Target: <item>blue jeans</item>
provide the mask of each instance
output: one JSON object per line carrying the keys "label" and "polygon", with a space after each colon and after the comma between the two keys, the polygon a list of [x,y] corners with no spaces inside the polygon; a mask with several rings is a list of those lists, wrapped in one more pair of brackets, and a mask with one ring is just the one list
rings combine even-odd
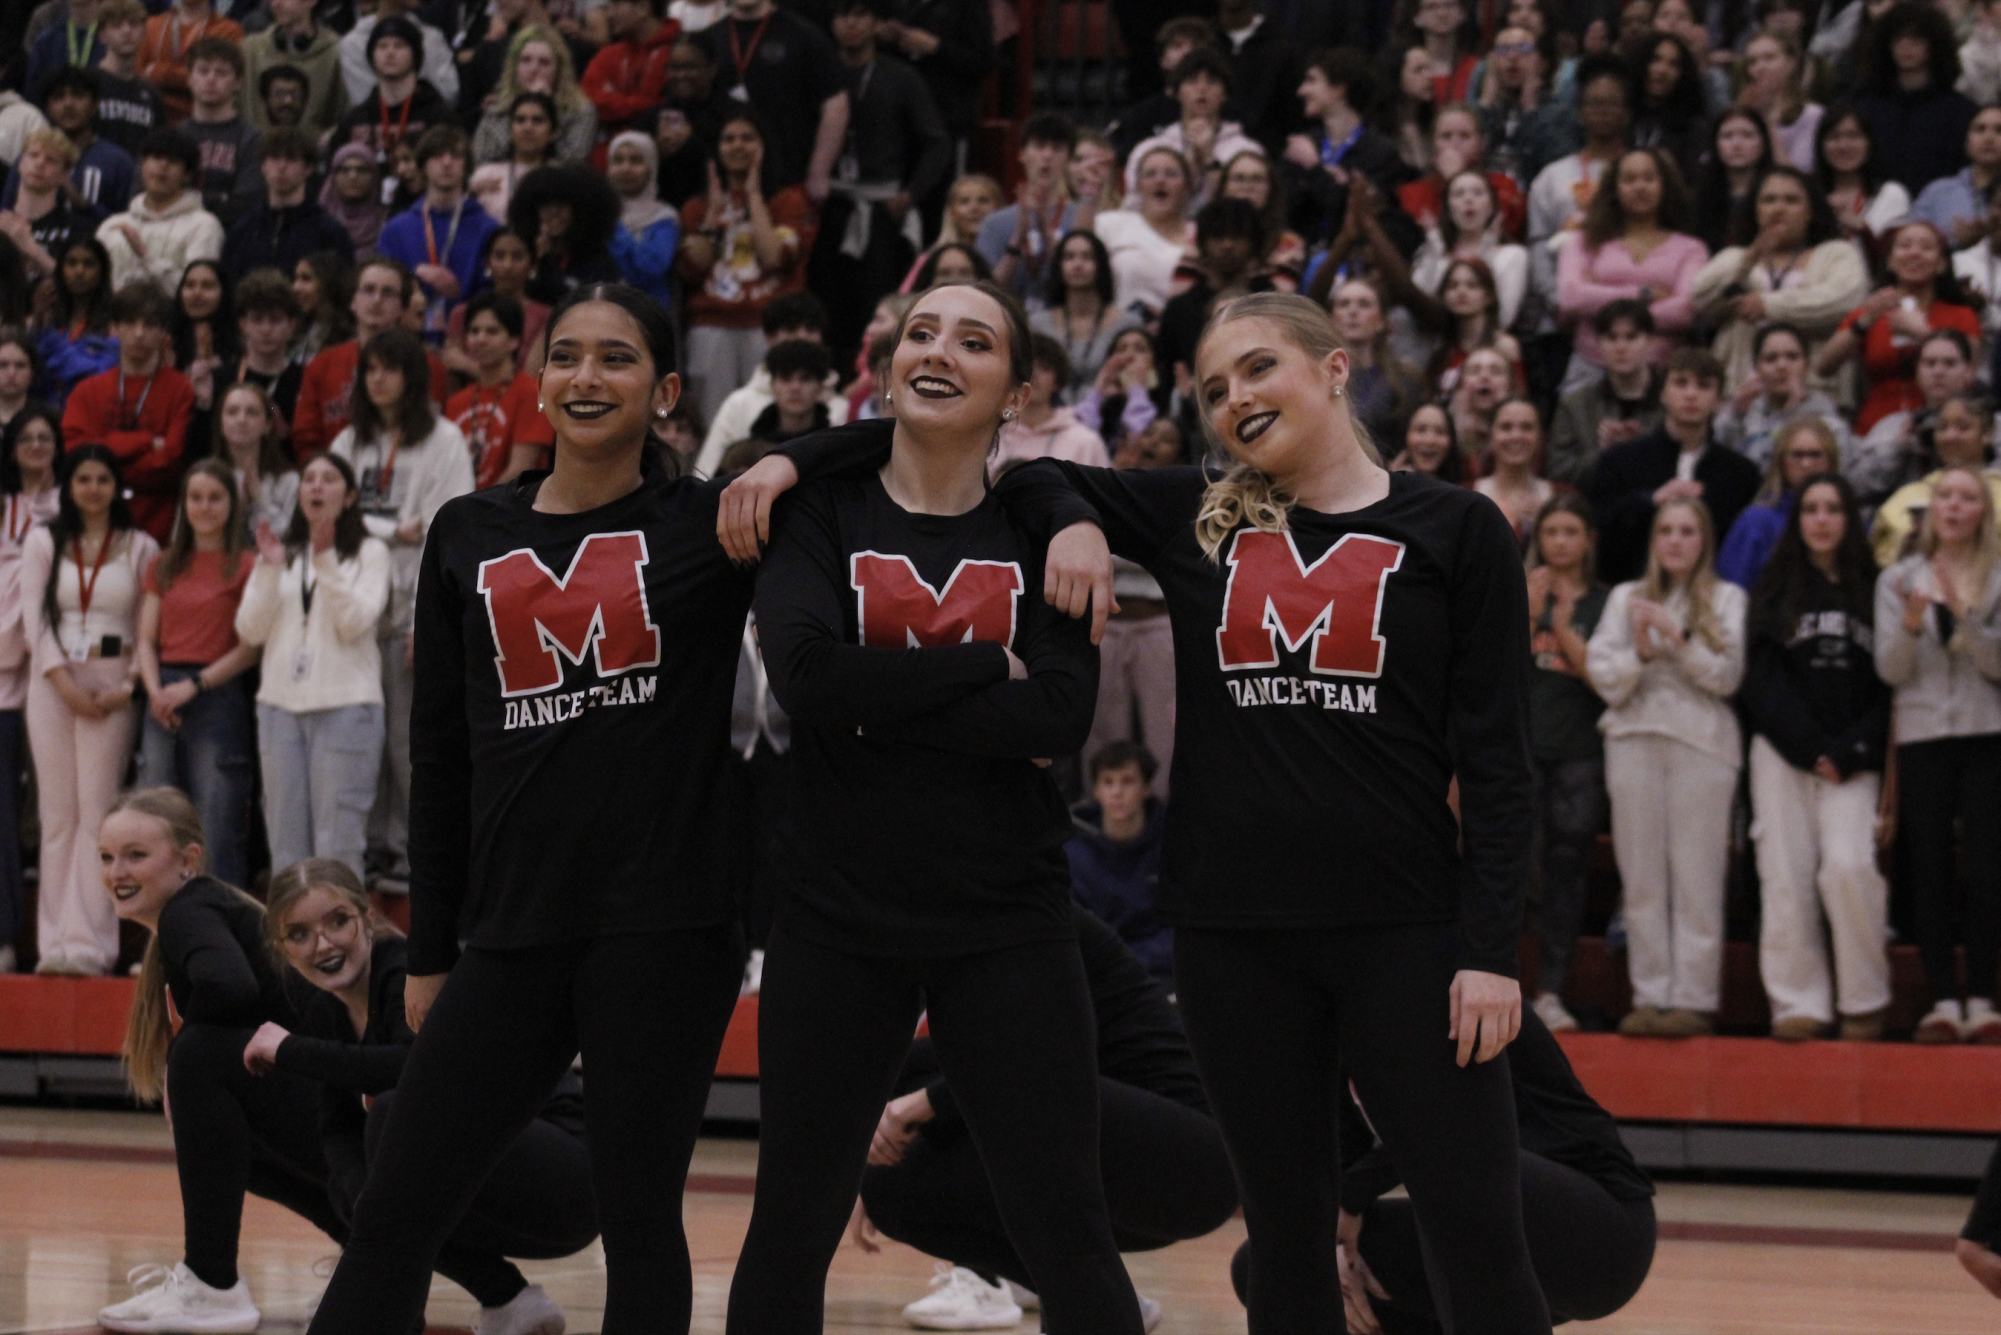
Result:
{"label": "blue jeans", "polygon": [[348,864],[358,877],[363,874],[367,821],[374,800],[384,744],[384,710],[379,704],[356,705],[298,713],[259,703],[257,717],[264,786],[266,823],[274,872],[309,857],[335,858]]}
{"label": "blue jeans", "polygon": [[[254,781],[252,712],[246,677],[239,676],[191,699],[179,709],[181,724],[177,732],[166,729],[148,712],[144,717],[138,767],[141,786],[177,786],[189,795],[203,821],[210,874],[232,886],[244,886],[247,875],[247,832]],[[201,671],[200,665],[162,665],[159,672],[163,686],[191,679]]]}

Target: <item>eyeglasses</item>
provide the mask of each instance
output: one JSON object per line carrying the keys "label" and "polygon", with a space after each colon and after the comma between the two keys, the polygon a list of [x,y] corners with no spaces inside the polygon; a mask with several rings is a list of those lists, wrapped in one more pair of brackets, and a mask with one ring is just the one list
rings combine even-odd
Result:
{"label": "eyeglasses", "polygon": [[1493,49],[1494,55],[1527,56],[1535,53],[1536,48],[1532,42],[1497,44]]}

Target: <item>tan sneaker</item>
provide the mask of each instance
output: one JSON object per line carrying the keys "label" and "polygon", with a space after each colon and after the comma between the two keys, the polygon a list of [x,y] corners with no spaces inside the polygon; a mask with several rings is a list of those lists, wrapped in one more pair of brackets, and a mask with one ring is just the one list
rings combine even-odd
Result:
{"label": "tan sneaker", "polygon": [[1670,1038],[1689,1038],[1712,1035],[1713,1031],[1712,1017],[1688,1008],[1671,1008],[1664,1013],[1658,1023],[1655,1031],[1658,1036]]}
{"label": "tan sneaker", "polygon": [[1860,1015],[1840,1017],[1839,1038],[1844,1041],[1865,1042],[1880,1041],[1884,1031],[1887,1008]]}
{"label": "tan sneaker", "polygon": [[1804,1042],[1827,1037],[1832,1029],[1830,1025],[1810,1017],[1794,1016],[1776,1021],[1772,1026],[1771,1035],[1774,1039],[1785,1042]]}
{"label": "tan sneaker", "polygon": [[1919,1021],[1912,1040],[1923,1045],[1949,1045],[1961,1042],[1964,1012],[1956,998],[1940,1002]]}
{"label": "tan sneaker", "polygon": [[1659,1008],[1648,1006],[1635,1006],[1618,1024],[1618,1034],[1630,1037],[1660,1037],[1660,1024],[1664,1013]]}

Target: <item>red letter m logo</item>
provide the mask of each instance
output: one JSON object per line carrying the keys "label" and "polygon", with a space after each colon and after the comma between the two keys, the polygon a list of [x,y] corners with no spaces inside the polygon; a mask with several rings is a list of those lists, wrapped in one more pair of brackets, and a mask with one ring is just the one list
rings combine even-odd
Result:
{"label": "red letter m logo", "polygon": [[481,563],[477,585],[486,602],[504,698],[557,688],[564,681],[561,657],[579,665],[594,645],[598,676],[607,677],[660,664],[660,635],[650,618],[642,573],[649,557],[644,534],[636,532],[589,535],[576,551],[567,574],[559,580],[529,548]]}
{"label": "red letter m logo", "polygon": [[940,594],[922,579],[907,556],[880,554],[870,551],[851,555],[851,585],[857,592],[861,644],[893,648],[928,647],[981,640],[1011,645],[1015,628],[1016,598],[1024,584],[1019,564],[962,559]]}
{"label": "red letter m logo", "polygon": [[1277,667],[1277,638],[1282,636],[1288,649],[1297,653],[1310,637],[1313,641],[1310,668],[1317,673],[1375,678],[1381,674],[1385,640],[1376,632],[1386,577],[1400,567],[1404,544],[1361,534],[1346,534],[1310,567],[1305,566],[1290,535],[1243,529],[1236,537],[1226,560],[1231,567],[1221,628],[1217,634],[1222,670]]}

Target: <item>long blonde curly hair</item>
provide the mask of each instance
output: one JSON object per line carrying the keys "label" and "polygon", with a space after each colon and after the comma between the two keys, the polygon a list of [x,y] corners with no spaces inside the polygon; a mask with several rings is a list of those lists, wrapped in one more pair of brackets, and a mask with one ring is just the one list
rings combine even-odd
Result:
{"label": "long blonde curly hair", "polygon": [[[1212,563],[1218,563],[1223,542],[1242,524],[1267,532],[1284,532],[1295,499],[1275,479],[1246,463],[1234,462],[1206,487],[1196,521],[1196,535],[1203,552]],[[1283,338],[1317,362],[1346,347],[1333,328],[1327,309],[1310,299],[1296,294],[1265,292],[1238,298],[1215,309],[1195,350],[1199,361],[1201,344],[1222,325],[1245,319],[1262,319],[1273,325]],[[1340,398],[1335,409],[1347,415],[1358,443],[1372,461],[1381,464],[1381,455],[1365,429]],[[1227,452],[1206,408],[1198,408],[1203,430],[1213,452]]]}
{"label": "long blonde curly hair", "polygon": [[1652,544],[1652,537],[1663,517],[1676,508],[1685,509],[1695,516],[1703,543],[1700,558],[1685,587],[1688,604],[1686,616],[1688,631],[1714,652],[1722,652],[1725,646],[1724,635],[1713,604],[1713,597],[1718,581],[1714,565],[1716,543],[1714,523],[1708,507],[1699,499],[1683,497],[1666,501],[1657,507],[1649,532],[1650,537],[1647,565],[1637,591],[1641,598],[1664,605],[1674,591],[1671,577],[1661,566]]}
{"label": "long blonde curly hair", "polygon": [[[491,100],[492,107],[503,112],[511,107],[516,96],[524,91],[519,82],[518,67],[521,51],[532,42],[540,42],[551,50],[556,66],[556,76],[552,99],[562,115],[569,115],[588,105],[588,98],[582,91],[567,42],[554,29],[532,24],[523,27],[511,39],[506,50],[502,75]],[[552,127],[553,134],[561,127]]]}

